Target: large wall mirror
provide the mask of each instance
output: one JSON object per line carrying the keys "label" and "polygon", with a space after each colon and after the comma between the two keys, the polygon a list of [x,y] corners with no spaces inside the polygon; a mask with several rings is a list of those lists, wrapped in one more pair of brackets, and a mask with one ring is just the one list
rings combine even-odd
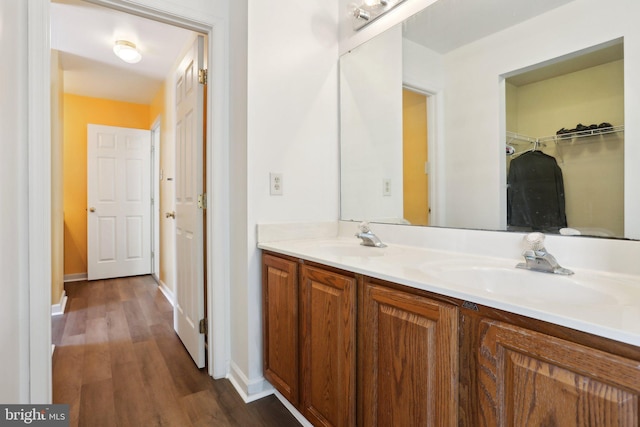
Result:
{"label": "large wall mirror", "polygon": [[640,118],[640,28],[633,17],[640,13],[640,3],[633,0],[549,0],[533,2],[526,0],[496,0],[488,2],[469,0],[438,0],[417,14],[344,54],[340,61],[341,152],[341,219],[414,225],[497,230],[527,231],[635,239],[640,238],[640,149],[637,126]]}

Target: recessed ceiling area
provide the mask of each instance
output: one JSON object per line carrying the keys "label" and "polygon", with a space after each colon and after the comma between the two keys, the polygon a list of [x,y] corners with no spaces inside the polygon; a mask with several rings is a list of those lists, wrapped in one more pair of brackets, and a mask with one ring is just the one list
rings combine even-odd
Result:
{"label": "recessed ceiling area", "polygon": [[[158,91],[187,44],[195,36],[195,32],[78,0],[53,0],[51,4],[51,48],[60,52],[60,61],[64,74],[64,89],[65,93],[143,104],[149,104]],[[134,43],[142,55],[142,60],[134,65],[123,61],[114,54],[113,47],[116,40],[126,40]]]}

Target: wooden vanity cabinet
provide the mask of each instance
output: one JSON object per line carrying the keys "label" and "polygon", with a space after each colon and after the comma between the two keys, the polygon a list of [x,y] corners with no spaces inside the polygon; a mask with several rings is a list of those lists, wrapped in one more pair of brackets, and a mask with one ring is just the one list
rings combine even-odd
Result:
{"label": "wooden vanity cabinet", "polygon": [[474,309],[461,308],[459,326],[460,361],[459,406],[459,427],[504,427],[508,426],[529,427],[551,426],[558,427],[614,427],[640,425],[640,348],[583,332],[491,308],[470,304]]}
{"label": "wooden vanity cabinet", "polygon": [[592,426],[607,427],[638,426],[640,419],[639,407],[640,395],[640,362],[495,320],[483,320],[480,326],[480,337],[478,380],[479,390],[480,426],[523,426],[560,426],[565,427]]}
{"label": "wooden vanity cabinet", "polygon": [[288,401],[297,406],[299,402],[299,324],[298,303],[299,299],[298,282],[298,264],[294,261],[266,254],[263,257],[262,283],[263,305],[263,368],[265,377]]}
{"label": "wooden vanity cabinet", "polygon": [[378,426],[541,427],[613,427],[640,426],[640,348],[539,320],[291,258],[264,252],[263,258],[263,302],[264,366],[265,377],[315,426]]}
{"label": "wooden vanity cabinet", "polygon": [[354,426],[356,422],[356,282],[355,275],[329,268],[309,265],[293,258],[264,253],[263,258],[263,366],[265,378],[315,426]]}
{"label": "wooden vanity cabinet", "polygon": [[359,355],[358,360],[360,380],[360,426],[457,426],[458,344],[458,310],[456,306],[393,287],[375,279],[365,278],[360,299]]}
{"label": "wooden vanity cabinet", "polygon": [[323,268],[306,265],[302,265],[300,274],[301,312],[301,326],[300,330],[301,348],[301,382],[302,392],[301,413],[312,423],[317,426],[354,426],[356,411],[356,278]]}

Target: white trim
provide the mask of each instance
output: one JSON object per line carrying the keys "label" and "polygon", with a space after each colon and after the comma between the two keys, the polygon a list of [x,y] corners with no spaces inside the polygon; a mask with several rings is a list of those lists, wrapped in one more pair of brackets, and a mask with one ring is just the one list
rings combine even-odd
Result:
{"label": "white trim", "polygon": [[230,267],[230,212],[228,208],[230,195],[229,178],[229,83],[228,66],[230,62],[229,55],[229,37],[228,22],[221,20],[215,22],[208,34],[207,57],[209,72],[209,87],[207,91],[207,111],[210,113],[206,139],[208,143],[206,152],[207,192],[212,196],[207,198],[207,267],[207,314],[209,331],[214,331],[209,336],[208,367],[210,375],[215,378],[225,378],[230,370]]}
{"label": "white trim", "polygon": [[161,291],[172,306],[175,307],[175,296],[173,292],[163,281],[156,278],[156,280],[158,284],[159,290]]}
{"label": "white trim", "polygon": [[51,335],[51,188],[51,112],[50,93],[51,77],[50,40],[49,36],[50,22],[50,0],[29,0],[27,4],[28,64],[27,68],[28,96],[28,267],[29,308],[28,312],[29,332],[27,357],[29,361],[29,387],[28,398],[30,403],[50,403],[52,399]]}
{"label": "white trim", "polygon": [[276,390],[274,390],[274,394],[283,405],[296,419],[304,427],[313,427],[313,424],[308,421],[287,399]]}
{"label": "white trim", "polygon": [[87,281],[88,277],[86,272],[84,273],[80,273],[70,274],[64,275],[63,279],[64,283],[73,282],[83,281]]}
{"label": "white trim", "polygon": [[253,380],[249,380],[238,366],[232,361],[229,376],[227,377],[246,404],[267,396],[273,394],[274,390],[273,386],[262,376]]}
{"label": "white trim", "polygon": [[150,167],[151,175],[151,195],[153,202],[151,205],[151,249],[152,253],[151,262],[151,273],[158,282],[160,270],[160,223],[161,219],[160,208],[160,155],[162,131],[161,126],[162,116],[158,114],[151,128],[151,154],[150,159],[151,163]]}
{"label": "white trim", "polygon": [[59,303],[51,305],[51,316],[54,316],[63,315],[65,311],[68,298],[66,294],[66,291],[63,290]]}

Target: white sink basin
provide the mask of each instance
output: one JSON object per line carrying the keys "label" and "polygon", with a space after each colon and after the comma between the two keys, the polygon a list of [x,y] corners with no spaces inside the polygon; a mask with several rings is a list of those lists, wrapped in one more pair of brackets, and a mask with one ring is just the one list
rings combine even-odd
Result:
{"label": "white sink basin", "polygon": [[502,296],[521,299],[534,303],[577,305],[598,304],[602,305],[623,303],[625,299],[625,291],[629,288],[624,280],[606,277],[582,277],[578,274],[569,276],[537,272],[498,265],[473,265],[469,263],[457,261],[425,263],[421,267],[421,271],[438,280],[461,289],[466,289],[486,293],[495,298]]}

